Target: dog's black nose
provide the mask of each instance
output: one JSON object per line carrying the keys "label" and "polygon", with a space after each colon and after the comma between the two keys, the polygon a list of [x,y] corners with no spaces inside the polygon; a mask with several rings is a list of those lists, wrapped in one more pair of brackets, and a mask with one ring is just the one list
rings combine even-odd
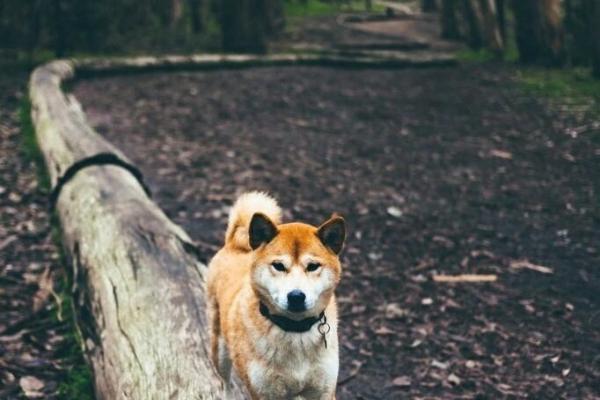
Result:
{"label": "dog's black nose", "polygon": [[306,296],[302,291],[295,289],[288,293],[287,297],[288,301],[288,309],[293,312],[300,312],[306,310],[305,300]]}

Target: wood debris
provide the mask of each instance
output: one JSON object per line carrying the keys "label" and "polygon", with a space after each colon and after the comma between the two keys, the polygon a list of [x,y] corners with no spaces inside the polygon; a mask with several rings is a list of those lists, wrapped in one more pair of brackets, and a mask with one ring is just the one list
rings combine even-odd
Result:
{"label": "wood debris", "polygon": [[539,265],[532,263],[527,260],[515,260],[510,262],[510,268],[519,269],[527,269],[545,274],[553,274],[554,270],[551,268],[545,266]]}
{"label": "wood debris", "polygon": [[476,274],[461,274],[459,275],[434,275],[432,279],[436,282],[450,283],[461,282],[495,282],[497,279],[497,275],[493,274],[484,274],[480,275]]}

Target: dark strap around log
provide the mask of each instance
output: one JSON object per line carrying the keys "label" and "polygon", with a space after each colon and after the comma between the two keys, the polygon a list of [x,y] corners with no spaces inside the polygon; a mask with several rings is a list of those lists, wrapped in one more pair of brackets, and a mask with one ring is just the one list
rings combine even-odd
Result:
{"label": "dark strap around log", "polygon": [[133,165],[123,160],[113,153],[99,153],[92,156],[81,159],[72,164],[58,180],[56,185],[52,190],[50,194],[49,204],[52,211],[55,208],[58,198],[63,187],[67,183],[81,170],[93,166],[101,166],[112,165],[122,167],[131,173],[138,181],[147,195],[151,198],[151,191],[145,183],[141,171]]}

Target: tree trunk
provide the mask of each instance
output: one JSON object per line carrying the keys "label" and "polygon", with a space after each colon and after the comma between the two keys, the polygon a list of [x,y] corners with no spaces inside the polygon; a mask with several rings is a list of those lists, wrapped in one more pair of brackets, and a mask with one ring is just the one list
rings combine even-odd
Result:
{"label": "tree trunk", "polygon": [[250,53],[263,53],[267,51],[266,32],[266,15],[265,4],[267,0],[221,0],[220,18],[223,46],[223,50],[227,52]]}
{"label": "tree trunk", "polygon": [[484,44],[484,31],[483,24],[484,26],[483,14],[478,0],[463,0],[463,8],[468,29],[468,34],[467,41],[470,47],[474,49],[480,49]]}
{"label": "tree trunk", "polygon": [[[75,303],[86,355],[93,371],[97,399],[226,399],[224,386],[209,359],[207,351],[207,328],[205,316],[204,278],[205,266],[198,262],[193,245],[185,232],[169,220],[149,198],[134,175],[122,167],[94,165],[80,170],[64,185],[55,205],[62,228],[64,246],[73,266]],[[30,83],[30,96],[37,139],[45,159],[53,187],[75,162],[100,153],[111,153],[126,161],[120,152],[93,131],[86,121],[80,106],[72,96],[66,97],[59,88],[62,83],[74,75],[72,65],[64,61],[56,61],[34,70]],[[233,398],[244,398],[236,386],[232,386]]]}
{"label": "tree trunk", "polygon": [[183,7],[182,0],[170,0],[170,21],[169,21],[171,29],[174,29],[179,23],[182,17],[183,13]]}
{"label": "tree trunk", "polygon": [[588,18],[588,24],[590,32],[591,41],[592,48],[590,49],[592,54],[592,72],[594,77],[600,79],[600,3],[596,0],[588,0],[588,7],[589,11]]}
{"label": "tree trunk", "polygon": [[265,10],[266,14],[265,17],[266,27],[265,32],[268,38],[279,34],[284,31],[285,25],[285,19],[282,0],[263,0],[265,5]]}
{"label": "tree trunk", "polygon": [[485,41],[486,47],[498,55],[503,52],[504,46],[502,36],[498,22],[498,17],[496,7],[496,0],[480,0],[484,21],[483,27],[485,35]]}
{"label": "tree trunk", "polygon": [[442,34],[443,38],[452,40],[456,40],[460,39],[460,34],[457,16],[458,6],[458,0],[442,0],[440,18]]}
{"label": "tree trunk", "polygon": [[496,4],[497,16],[497,23],[499,27],[501,36],[504,44],[506,44],[507,37],[506,34],[506,9],[505,0],[495,0]]}
{"label": "tree trunk", "polygon": [[30,12],[31,12],[30,18],[31,22],[29,36],[28,49],[28,53],[29,61],[33,62],[35,51],[39,44],[39,41],[41,29],[41,7],[40,0],[32,0],[30,4],[31,4]]}
{"label": "tree trunk", "polygon": [[61,0],[53,0],[54,37],[54,46],[55,56],[59,58],[64,56],[66,51],[65,40],[65,30],[64,26],[65,24]]}
{"label": "tree trunk", "polygon": [[565,60],[564,37],[561,14],[561,0],[541,0],[533,1],[513,0],[512,4],[516,23],[516,38],[520,61],[525,64],[538,64],[550,66],[561,65]]}
{"label": "tree trunk", "polygon": [[436,0],[421,0],[421,10],[424,12],[435,12],[437,9]]}
{"label": "tree trunk", "polygon": [[207,0],[188,0],[188,5],[189,5],[192,30],[195,33],[199,33],[205,30],[206,9]]}

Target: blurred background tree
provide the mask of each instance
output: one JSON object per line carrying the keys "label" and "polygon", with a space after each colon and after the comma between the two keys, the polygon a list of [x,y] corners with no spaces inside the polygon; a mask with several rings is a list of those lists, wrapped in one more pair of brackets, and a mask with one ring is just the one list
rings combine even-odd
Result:
{"label": "blurred background tree", "polygon": [[593,66],[594,76],[600,76],[600,0],[594,0],[439,0],[441,33],[444,38],[456,40],[464,40],[472,49],[489,51],[498,58],[503,57],[509,49],[517,53],[519,63],[552,67],[569,66]]}
{"label": "blurred background tree", "polygon": [[[0,56],[32,56],[42,54],[58,56],[91,54],[184,53],[203,51],[247,52],[262,53],[268,51],[268,42],[286,29],[286,11],[305,9],[307,15],[335,5],[339,7],[350,1],[330,0],[57,0],[0,0]],[[414,0],[424,12],[438,12],[442,36],[448,39],[465,41],[471,48],[489,52],[497,58],[503,58],[508,53],[517,54],[520,63],[548,66],[593,66],[594,76],[600,76],[600,0]],[[366,12],[374,6],[371,0],[360,1]]]}

